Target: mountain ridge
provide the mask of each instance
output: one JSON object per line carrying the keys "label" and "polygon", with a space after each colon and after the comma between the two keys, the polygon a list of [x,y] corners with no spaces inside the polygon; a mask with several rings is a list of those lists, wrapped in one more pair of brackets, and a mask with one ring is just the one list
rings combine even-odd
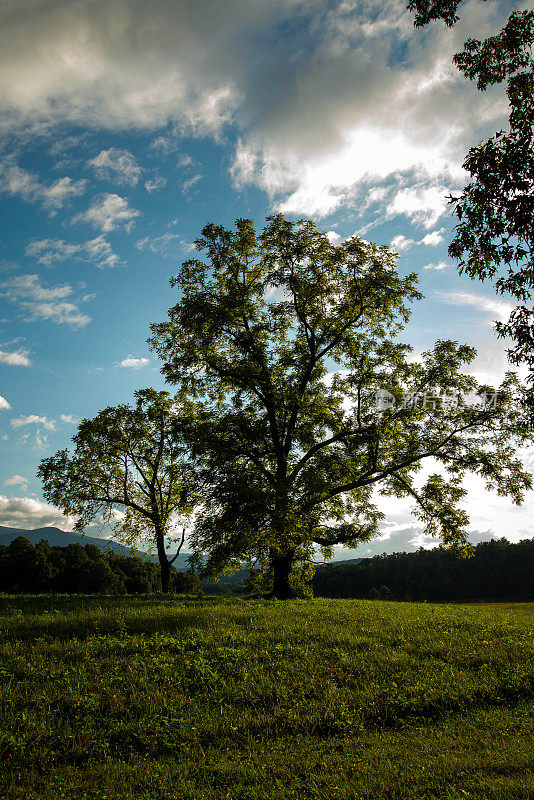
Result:
{"label": "mountain ridge", "polygon": [[[132,556],[132,548],[121,544],[111,539],[103,539],[73,532],[66,532],[54,526],[47,526],[34,529],[13,528],[0,525],[0,545],[8,546],[12,540],[19,536],[23,536],[34,545],[42,539],[46,540],[52,546],[66,547],[70,544],[93,544],[103,551],[111,550],[119,555],[126,556]],[[184,571],[188,569],[186,561],[188,554],[180,554],[174,564],[178,571]],[[138,557],[153,563],[158,563],[158,558],[141,550],[137,552]]]}

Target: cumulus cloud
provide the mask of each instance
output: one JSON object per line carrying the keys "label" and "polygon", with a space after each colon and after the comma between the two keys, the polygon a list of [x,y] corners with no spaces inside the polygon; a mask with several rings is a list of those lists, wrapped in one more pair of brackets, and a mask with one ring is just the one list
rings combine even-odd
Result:
{"label": "cumulus cloud", "polygon": [[99,197],[95,198],[89,208],[84,212],[75,216],[72,222],[86,222],[97,228],[101,229],[103,233],[107,233],[119,227],[124,227],[129,233],[135,223],[135,219],[141,215],[140,211],[130,208],[127,200],[116,194],[112,193],[106,193]]}
{"label": "cumulus cloud", "polygon": [[[375,129],[358,129],[346,135],[336,151],[311,157],[303,162],[298,151],[277,161],[273,158],[264,161],[258,181],[273,197],[287,190],[290,175],[296,187],[287,198],[278,204],[278,209],[285,213],[304,213],[309,216],[327,216],[343,205],[355,205],[361,210],[367,207],[366,200],[358,198],[364,189],[385,180],[398,173],[409,173],[414,170],[425,176],[428,182],[439,173],[452,174],[452,165],[446,163],[437,146],[423,145],[411,140],[407,134],[391,133],[379,127]],[[386,207],[387,217],[393,217],[402,214],[430,228],[444,212],[447,204],[444,186],[422,185],[417,189],[400,189]],[[252,175],[247,175],[247,181],[233,169],[237,186],[251,181]],[[261,162],[257,159],[249,159],[249,164]]]}
{"label": "cumulus cloud", "polygon": [[88,162],[89,166],[93,167],[96,173],[100,178],[109,179],[115,179],[120,183],[124,183],[133,186],[137,184],[142,171],[134,156],[128,151],[112,147],[106,150],[103,150],[96,156]]}
{"label": "cumulus cloud", "polygon": [[512,304],[498,299],[465,292],[436,292],[436,295],[448,303],[461,306],[465,305],[473,307],[489,315],[488,323],[492,325],[494,320],[507,321],[514,307]]}
{"label": "cumulus cloud", "polygon": [[66,424],[78,424],[80,420],[77,418],[69,414],[68,415],[62,414],[60,416],[61,421]]}
{"label": "cumulus cloud", "polygon": [[0,95],[3,99],[0,109],[12,124],[47,125],[64,121],[111,128],[156,128],[172,121],[179,127],[202,133],[218,131],[235,107],[237,99],[236,71],[241,74],[246,66],[237,46],[241,36],[275,22],[295,5],[295,0],[274,0],[267,9],[263,0],[229,0],[224,4],[209,2],[191,3],[184,0],[155,0],[150,4],[124,4],[118,0],[97,0],[91,4],[76,2],[42,3],[32,8],[32,14],[14,15],[10,6],[0,13]]}
{"label": "cumulus cloud", "polygon": [[442,186],[423,187],[419,186],[403,189],[396,193],[386,209],[387,217],[393,217],[403,215],[426,228],[432,227],[445,212],[447,207],[446,188]]}
{"label": "cumulus cloud", "polygon": [[11,420],[12,427],[17,428],[31,424],[42,425],[46,430],[54,431],[56,427],[55,425],[55,421],[44,416],[40,416],[33,414],[22,416]]}
{"label": "cumulus cloud", "polygon": [[419,244],[433,247],[438,245],[444,240],[443,234],[446,228],[441,228],[441,229],[433,231],[423,237],[418,243]]}
{"label": "cumulus cloud", "polygon": [[[390,527],[384,526],[383,532],[373,540],[360,546],[355,557],[368,558],[378,555],[405,552],[414,552],[420,549],[433,549],[439,545],[439,540],[424,533],[420,525],[411,525],[404,527],[394,526]],[[500,538],[492,529],[481,530],[471,529],[468,536],[468,541],[475,545],[481,542]],[[341,560],[344,552],[351,554],[344,557],[354,557],[353,551],[342,550],[336,553],[336,560]]]}
{"label": "cumulus cloud", "polygon": [[86,180],[73,181],[70,177],[63,177],[55,182],[44,191],[44,206],[55,209],[61,207],[67,199],[83,194],[86,186]]}
{"label": "cumulus cloud", "polygon": [[125,368],[132,368],[136,370],[140,369],[146,366],[150,363],[149,359],[143,357],[141,358],[137,358],[129,356],[115,366]]}
{"label": "cumulus cloud", "polygon": [[[237,145],[233,174],[237,186],[257,182],[275,198],[287,194],[277,205],[281,211],[324,217],[343,205],[365,210],[370,189],[382,188],[388,200],[386,210],[390,216],[404,215],[430,228],[446,209],[445,195],[466,177],[460,166],[474,126],[480,121],[488,98],[480,98],[464,84],[450,63],[450,57],[466,37],[465,30],[428,29],[424,39],[413,34],[412,17],[405,12],[404,3],[389,2],[358,5],[343,2],[331,6],[325,19],[316,20],[315,32],[321,24],[320,43],[315,51],[309,47],[291,61],[257,76],[253,124]],[[487,16],[483,10],[477,22],[482,29]],[[471,25],[480,10],[475,10],[466,17]],[[402,45],[404,58],[396,60],[394,54]],[[272,85],[277,77],[280,83],[276,91]]]}
{"label": "cumulus cloud", "polygon": [[426,235],[419,241],[407,237],[402,234],[396,235],[391,241],[390,245],[393,250],[400,252],[410,249],[415,246],[419,246],[423,245],[428,246],[438,246],[443,240],[443,234],[446,228],[442,228],[438,230],[435,230]]}
{"label": "cumulus cloud", "polygon": [[340,243],[341,239],[341,235],[335,231],[331,230],[331,231],[326,232],[326,235],[331,244],[332,244],[336,245]]}
{"label": "cumulus cloud", "polygon": [[[451,58],[469,35],[481,36],[493,31],[507,11],[496,4],[466,3],[461,22],[451,30],[440,24],[416,31],[404,0],[372,0],[366,3],[283,0],[228,0],[224,4],[206,0],[155,0],[149,4],[105,0],[61,2],[32,5],[32,14],[13,15],[11,5],[0,12],[0,125],[7,130],[46,127],[65,122],[117,130],[166,127],[172,134],[153,138],[152,150],[167,154],[175,148],[175,139],[183,133],[219,137],[226,122],[236,125],[240,138],[233,166],[235,184],[253,183],[268,191],[277,207],[288,212],[325,215],[343,205],[361,209],[370,190],[381,184],[390,186],[389,210],[430,226],[444,210],[434,193],[458,184],[464,177],[459,166],[481,120],[491,125],[507,106],[496,88],[481,94],[453,68]],[[417,197],[403,194],[414,182],[420,190]]]}
{"label": "cumulus cloud", "polygon": [[71,259],[75,259],[94,263],[99,267],[107,267],[111,268],[123,263],[119,256],[113,251],[108,241],[101,235],[96,238],[79,243],[67,242],[61,239],[53,239],[33,240],[26,248],[26,254],[37,258],[38,263],[51,267],[58,263]]}
{"label": "cumulus cloud", "polygon": [[61,510],[48,503],[29,497],[20,497],[10,498],[0,495],[0,525],[8,527],[15,527],[25,529],[33,529],[44,527],[57,526],[64,530],[70,531],[74,529],[75,518],[64,515]]}
{"label": "cumulus cloud", "polygon": [[375,539],[362,544],[355,550],[341,547],[335,549],[335,559],[339,560],[355,558],[371,558],[376,555],[389,554],[404,552],[415,552],[421,547],[427,550],[440,544],[437,540],[424,534],[420,525],[413,525],[395,526],[383,526],[382,531]]}
{"label": "cumulus cloud", "polygon": [[391,241],[390,245],[393,250],[400,252],[404,251],[409,249],[416,244],[415,240],[408,238],[401,234],[394,237]]}
{"label": "cumulus cloud", "polygon": [[49,186],[43,185],[35,174],[23,169],[16,164],[12,157],[7,157],[0,165],[0,192],[20,197],[27,202],[41,202],[43,207],[53,212],[62,206],[68,199],[84,194],[87,182],[83,180],[74,181],[69,177],[64,177],[57,180]]}
{"label": "cumulus cloud", "polygon": [[67,324],[73,327],[84,327],[92,318],[82,313],[77,304],[70,300],[73,290],[71,286],[65,285],[47,288],[41,284],[39,276],[34,274],[16,276],[0,284],[0,295],[6,296],[9,301],[18,305],[25,321],[50,321],[57,324]]}
{"label": "cumulus cloud", "polygon": [[0,396],[0,410],[8,410],[12,407],[11,406],[7,400],[2,396]]}
{"label": "cumulus cloud", "polygon": [[3,486],[15,486],[19,485],[24,486],[28,484],[28,479],[22,476],[15,474],[9,478],[4,481]]}
{"label": "cumulus cloud", "polygon": [[28,351],[24,351],[8,352],[0,350],[0,363],[3,363],[14,366],[22,366],[27,367],[31,366],[31,362],[28,356]]}

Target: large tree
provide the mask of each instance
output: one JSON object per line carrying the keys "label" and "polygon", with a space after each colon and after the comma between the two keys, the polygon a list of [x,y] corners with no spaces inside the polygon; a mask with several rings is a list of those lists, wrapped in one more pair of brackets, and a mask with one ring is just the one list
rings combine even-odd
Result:
{"label": "large tree", "polygon": [[[512,338],[513,345],[508,352],[511,362],[517,364],[525,363],[530,371],[529,381],[531,385],[530,406],[534,417],[534,311],[532,307],[532,292],[534,284],[534,61],[532,54],[534,39],[534,10],[513,11],[501,32],[484,40],[467,39],[462,52],[455,55],[453,61],[467,78],[476,81],[478,90],[484,91],[491,85],[505,83],[510,109],[508,129],[499,131],[489,139],[470,149],[463,165],[472,178],[458,198],[451,198],[459,221],[449,248],[449,255],[458,260],[460,271],[475,279],[493,279],[498,292],[511,294],[518,302],[508,321],[495,324],[498,335]],[[461,0],[411,0],[407,8],[417,11],[413,24],[421,26],[442,18],[450,27],[458,21],[457,10]]]}
{"label": "large tree", "polygon": [[[145,388],[135,392],[136,403],[134,407],[124,404],[105,408],[92,419],[83,419],[73,440],[74,448],[72,453],[65,449],[42,461],[37,472],[43,483],[45,497],[68,514],[77,516],[76,529],[82,531],[91,522],[102,517],[105,521],[113,523],[119,537],[131,544],[146,536],[156,548],[161,570],[161,582],[164,593],[169,589],[172,566],[184,544],[185,526],[176,541],[171,529],[181,516],[184,522],[191,510],[195,497],[194,473],[187,459],[187,450],[180,436],[181,419],[170,393]],[[167,554],[166,543],[174,540],[176,552],[172,557]],[[122,511],[124,516],[119,524],[116,520],[115,511]]]}
{"label": "large tree", "polygon": [[[410,357],[411,348],[397,338],[409,316],[409,305],[420,297],[416,275],[399,276],[392,251],[354,236],[337,247],[309,221],[292,222],[275,214],[258,237],[250,220],[237,219],[235,231],[209,223],[195,244],[207,260],[189,259],[171,282],[182,292],[167,321],[152,325],[151,345],[164,360],[164,376],[194,408],[195,422],[188,433],[191,449],[208,476],[203,515],[199,514],[196,529],[197,545],[219,569],[233,557],[257,558],[270,564],[275,597],[291,596],[294,566],[310,557],[316,545],[329,554],[335,544],[354,546],[376,534],[381,515],[375,504],[374,489],[398,496],[412,496],[430,534],[439,535],[448,546],[461,549],[466,541],[467,514],[459,505],[465,494],[460,481],[466,471],[476,472],[499,492],[519,502],[532,481],[515,455],[515,447],[528,439],[517,404],[519,390],[511,374],[488,405],[477,408],[465,398],[471,393],[481,400],[492,388],[480,386],[460,369],[475,356],[473,348],[442,340],[420,360]],[[443,467],[419,487],[415,476],[424,460],[434,458]]]}

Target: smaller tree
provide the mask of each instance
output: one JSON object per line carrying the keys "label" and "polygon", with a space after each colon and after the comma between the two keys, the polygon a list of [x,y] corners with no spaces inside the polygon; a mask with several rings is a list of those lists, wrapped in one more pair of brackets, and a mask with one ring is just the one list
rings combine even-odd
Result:
{"label": "smaller tree", "polygon": [[34,547],[30,541],[24,536],[19,536],[12,540],[4,555],[2,589],[5,591],[17,593],[26,592],[31,592],[34,588],[35,552]]}
{"label": "smaller tree", "polygon": [[[183,523],[190,515],[195,499],[194,472],[187,459],[186,449],[180,436],[180,415],[170,394],[152,389],[135,391],[136,404],[134,408],[123,404],[101,410],[94,419],[83,419],[73,440],[74,453],[65,449],[42,461],[37,474],[42,480],[46,499],[58,506],[67,514],[77,516],[76,529],[81,531],[94,520],[100,518],[112,524],[120,539],[132,544],[145,536],[156,546],[160,566],[162,591],[167,592],[170,584],[171,566],[178,556],[185,539],[185,526],[177,539],[172,537],[172,527],[180,518]],[[167,554],[166,543],[169,539],[176,543],[176,552],[172,557]],[[116,511],[123,511],[122,521],[116,522]]]}
{"label": "smaller tree", "polygon": [[47,540],[42,539],[35,545],[34,552],[34,591],[41,592],[45,592],[50,591],[54,588],[55,582],[59,572],[54,562],[54,556],[52,548]]}

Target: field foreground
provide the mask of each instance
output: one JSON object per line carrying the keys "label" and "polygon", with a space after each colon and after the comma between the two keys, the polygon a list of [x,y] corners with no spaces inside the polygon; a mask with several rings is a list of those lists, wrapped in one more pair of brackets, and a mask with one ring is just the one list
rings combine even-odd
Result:
{"label": "field foreground", "polygon": [[215,599],[60,597],[29,597],[0,595],[0,797],[9,800],[50,800],[58,798],[97,800],[182,800],[321,798],[411,800],[427,798],[534,799],[534,604],[455,606],[344,600],[324,600],[280,602]]}

